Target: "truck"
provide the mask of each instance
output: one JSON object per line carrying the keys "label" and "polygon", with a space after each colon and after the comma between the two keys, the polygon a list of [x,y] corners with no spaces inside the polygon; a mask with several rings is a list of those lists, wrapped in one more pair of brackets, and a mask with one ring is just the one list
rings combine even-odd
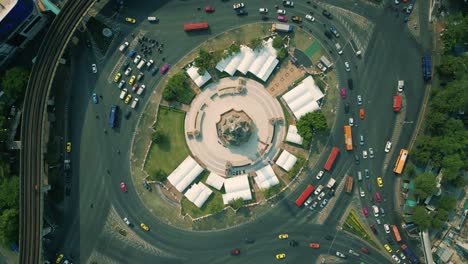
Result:
{"label": "truck", "polygon": [[344,126],[344,132],[345,144],[346,150],[352,150],[353,148],[352,138],[351,127],[349,126]]}
{"label": "truck", "polygon": [[420,262],[418,258],[415,255],[408,247],[406,244],[402,244],[404,245],[401,245],[401,248],[405,254],[413,264],[419,264]]}
{"label": "truck", "polygon": [[432,76],[432,66],[431,59],[430,55],[427,55],[422,58],[422,68],[424,81],[428,82],[429,81],[431,80]]}
{"label": "truck", "polygon": [[302,205],[306,200],[312,193],[314,190],[314,186],[313,186],[309,184],[299,197],[296,199],[295,203],[298,207],[302,206]]}
{"label": "truck", "polygon": [[400,95],[397,95],[393,97],[393,110],[395,113],[399,112],[401,108],[402,98]]}
{"label": "truck", "polygon": [[339,152],[339,148],[335,147],[333,147],[331,151],[324,167],[324,168],[326,171],[330,171],[340,151]]}
{"label": "truck", "polygon": [[327,188],[331,188],[335,185],[336,181],[334,178],[330,178],[330,179],[327,184]]}
{"label": "truck", "polygon": [[346,176],[345,179],[345,183],[346,183],[345,187],[346,193],[351,193],[353,186],[353,177],[349,176]]}
{"label": "truck", "polygon": [[209,28],[209,24],[206,22],[199,22],[201,23],[196,23],[184,24],[183,29],[184,27],[184,31],[189,31],[202,30],[207,29]]}
{"label": "truck", "polygon": [[293,27],[291,25],[279,23],[273,23],[272,26],[271,31],[274,32],[291,32],[293,31]]}

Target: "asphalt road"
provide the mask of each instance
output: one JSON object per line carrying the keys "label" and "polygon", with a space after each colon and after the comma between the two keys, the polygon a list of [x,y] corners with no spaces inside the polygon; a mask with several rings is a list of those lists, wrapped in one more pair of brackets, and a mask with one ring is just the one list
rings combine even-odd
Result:
{"label": "asphalt road", "polygon": [[[132,189],[129,173],[129,149],[136,122],[135,112],[129,120],[121,119],[119,128],[106,134],[109,107],[113,104],[124,106],[118,98],[119,90],[107,81],[110,73],[121,56],[119,52],[112,53],[104,62],[98,65],[100,75],[94,76],[89,70],[94,58],[89,50],[76,56],[72,63],[76,64],[74,74],[77,81],[72,84],[72,102],[69,108],[71,139],[73,144],[72,159],[74,185],[70,199],[78,201],[77,205],[69,208],[69,214],[62,226],[65,237],[62,248],[55,249],[69,256],[74,255],[76,263],[84,263],[95,252],[120,263],[145,263],[149,261],[160,263],[272,263],[276,253],[286,253],[288,263],[317,259],[318,253],[346,252],[351,248],[357,251],[363,244],[341,232],[337,232],[333,244],[323,238],[335,230],[334,226],[348,205],[347,196],[335,197],[339,200],[324,226],[309,224],[309,210],[297,208],[292,201],[308,182],[318,183],[313,178],[324,163],[326,155],[320,160],[318,168],[311,168],[309,179],[292,195],[280,201],[268,212],[254,221],[232,229],[210,232],[193,232],[180,230],[161,223],[146,210]],[[343,150],[333,171],[334,178],[342,179],[345,173],[370,168],[373,190],[378,189],[375,179],[380,173],[384,178],[383,196],[388,197],[386,222],[396,222],[396,216],[392,211],[392,198],[394,177],[391,164],[385,174],[381,174],[384,156],[383,148],[395,125],[395,115],[390,108],[398,79],[404,79],[407,87],[405,94],[407,99],[406,120],[416,120],[423,94],[422,78],[420,68],[421,47],[410,35],[401,20],[387,10],[352,1],[345,3],[335,1],[337,5],[350,9],[368,17],[376,26],[364,58],[357,61],[349,45],[345,46],[344,53],[340,58],[334,51],[330,56],[337,66],[337,73],[340,78],[340,86],[345,84],[348,77],[354,78],[354,90],[348,92],[348,99],[357,127],[353,128],[354,139],[357,143],[357,134],[362,133],[366,138],[366,148],[373,147],[377,158],[362,160],[359,166],[354,166],[353,153],[344,153],[342,125],[347,123],[349,115],[344,115],[342,101],[338,109],[339,113],[328,146],[338,146]],[[126,8],[121,16],[116,16],[114,24],[122,30],[121,36],[126,37],[135,29],[147,31],[146,35],[163,41],[166,51],[160,56],[156,56],[157,64],[161,65],[161,56],[166,57],[166,62],[173,64],[200,43],[224,31],[246,23],[260,22],[259,7],[269,7],[271,19],[275,10],[272,1],[258,1],[246,3],[249,16],[237,17],[231,7],[232,2],[206,1],[173,1],[157,4],[152,1],[141,1]],[[147,243],[157,247],[162,252],[155,252],[144,246],[135,246],[128,242],[110,236],[104,229],[106,216],[113,207],[121,217],[128,216],[133,223],[145,222],[152,230],[146,233],[135,227],[135,232]],[[327,49],[334,50],[332,42],[324,40],[322,23],[331,24],[320,13],[322,9],[314,9],[304,1],[295,1],[296,7],[288,10],[288,15],[303,15],[312,10],[319,22],[313,24],[303,22],[304,29],[309,29],[320,38]],[[182,29],[182,23],[203,21],[210,22],[210,33],[188,36]],[[407,147],[415,124],[404,125],[398,143],[393,146],[394,150]],[[367,263],[388,263],[388,258],[372,249],[372,254],[361,257]],[[356,94],[363,95],[366,112],[366,120],[359,121]],[[288,233],[291,238],[299,241],[299,247],[294,248],[276,237],[281,233]],[[121,23],[124,16],[131,16],[142,22],[134,27]],[[213,4],[218,9],[212,14],[207,14],[195,8]],[[90,95],[93,90],[104,96],[97,105],[91,104]],[[150,25],[144,19],[152,13],[160,18],[160,24]],[[125,181],[130,191],[124,196],[118,188],[120,181]],[[305,245],[310,242],[319,242],[322,247],[314,252]],[[239,257],[228,256],[228,251],[234,248],[240,248],[242,253]],[[351,61],[352,69],[348,74],[344,69],[343,60]],[[149,94],[147,90],[137,114],[141,114]],[[253,237],[257,242],[247,245],[242,242],[245,237]],[[334,20],[335,25],[345,38],[347,32]],[[160,78],[150,81],[146,87],[152,87]],[[363,200],[365,207],[370,205],[368,200]],[[355,153],[361,153],[360,147],[356,147]],[[397,158],[395,152],[390,164]],[[328,179],[328,175],[322,179],[323,183]]]}

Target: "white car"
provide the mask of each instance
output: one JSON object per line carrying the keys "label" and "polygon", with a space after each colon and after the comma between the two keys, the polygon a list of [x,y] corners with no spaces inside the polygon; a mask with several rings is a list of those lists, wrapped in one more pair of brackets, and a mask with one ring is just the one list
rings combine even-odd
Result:
{"label": "white car", "polygon": [[384,224],[384,227],[385,233],[389,234],[390,232],[390,228],[388,224]]}
{"label": "white car", "polygon": [[142,57],[139,55],[137,55],[134,60],[133,62],[136,64],[138,64],[140,61]]}
{"label": "white car", "polygon": [[305,201],[304,206],[306,206],[306,207],[310,205],[310,203],[314,200],[312,199],[314,198],[310,197]]}
{"label": "white car", "polygon": [[361,197],[365,197],[365,193],[363,189],[361,187],[360,190],[360,195]]}
{"label": "white car", "polygon": [[354,124],[354,120],[351,116],[349,119],[349,126],[353,126]]}
{"label": "white car", "polygon": [[312,15],[308,14],[305,16],[305,19],[310,20],[308,21],[314,22],[315,20],[315,19]]}
{"label": "white car", "polygon": [[245,7],[244,3],[234,3],[233,5],[233,9],[239,9]]}
{"label": "white car", "polygon": [[119,96],[121,100],[124,100],[126,95],[128,91],[127,89],[123,89],[121,92],[120,96]]}
{"label": "white car", "polygon": [[283,5],[286,6],[293,7],[294,6],[294,2],[292,1],[283,1]]}
{"label": "white car", "polygon": [[347,72],[350,72],[350,66],[349,62],[346,61],[344,64]]}
{"label": "white car", "polygon": [[154,61],[154,60],[151,59],[147,61],[149,62],[146,63],[147,68],[149,68],[153,65]]}
{"label": "white car", "polygon": [[399,4],[399,0],[395,0],[394,2],[397,6]]}
{"label": "white car", "polygon": [[362,105],[362,96],[361,95],[357,95],[357,101],[358,105]]}
{"label": "white car", "polygon": [[400,263],[401,261],[396,255],[392,255],[392,257],[395,261],[396,263]]}
{"label": "white car", "polygon": [[132,70],[132,69],[133,68],[129,67],[125,70],[124,74],[127,76],[129,76]]}
{"label": "white car", "polygon": [[400,258],[403,260],[407,259],[406,258],[406,256],[402,253],[400,253]]}
{"label": "white car", "polygon": [[131,225],[131,224],[127,217],[126,217],[122,219],[124,220],[123,221],[129,226]]}
{"label": "white car", "polygon": [[314,192],[315,195],[317,195],[322,191],[323,187],[323,185],[319,185],[315,191]]}
{"label": "white car", "polygon": [[323,200],[321,199],[325,196],[325,192],[321,192],[318,196],[318,198],[317,196],[318,200]]}
{"label": "white car", "polygon": [[368,155],[367,151],[365,150],[363,150],[362,153],[363,159],[367,159]]}
{"label": "white car", "polygon": [[266,8],[261,8],[260,7],[259,12],[264,14],[267,13],[268,13],[268,9]]}
{"label": "white car", "polygon": [[392,144],[390,141],[387,141],[385,148],[385,152],[388,153],[390,151]]}
{"label": "white car", "polygon": [[369,156],[370,158],[374,158],[374,153],[373,148],[369,148]]}
{"label": "white car", "polygon": [[97,72],[97,65],[95,64],[90,65],[92,66],[92,71],[95,75]]}
{"label": "white car", "polygon": [[285,15],[286,14],[286,10],[280,9],[279,10],[278,8],[277,13],[281,15]]}
{"label": "white car", "polygon": [[324,174],[324,171],[319,171],[319,172],[316,177],[317,180],[320,180]]}

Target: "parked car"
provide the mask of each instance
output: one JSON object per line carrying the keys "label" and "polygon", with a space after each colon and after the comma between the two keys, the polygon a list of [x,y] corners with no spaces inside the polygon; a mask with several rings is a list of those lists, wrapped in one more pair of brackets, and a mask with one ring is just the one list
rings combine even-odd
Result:
{"label": "parked car", "polygon": [[401,263],[401,261],[396,255],[392,255],[392,259],[394,259],[396,263]]}
{"label": "parked car", "polygon": [[308,21],[314,22],[315,20],[315,19],[312,15],[308,14],[306,16],[305,14],[305,19],[310,20]]}
{"label": "parked car", "polygon": [[324,185],[319,185],[314,192],[315,196],[316,195],[320,194],[321,190],[322,192],[323,186]]}
{"label": "parked car", "polygon": [[384,227],[385,233],[389,234],[390,232],[390,228],[388,224],[384,224]]}
{"label": "parked car", "polygon": [[167,63],[162,66],[164,67],[162,67],[160,72],[162,73],[160,74],[165,74],[169,69],[170,65],[169,67],[169,63],[168,65]]}
{"label": "parked car", "polygon": [[129,76],[132,70],[132,69],[133,68],[129,67],[125,70],[124,74],[127,76]]}
{"label": "parked car", "polygon": [[286,18],[288,17],[282,16],[281,15],[277,17],[278,21],[285,22],[287,22],[288,19]]}
{"label": "parked car", "polygon": [[319,171],[319,172],[316,177],[317,180],[320,180],[324,174],[324,171]]}
{"label": "parked car", "polygon": [[318,196],[317,198],[320,202],[325,195],[325,192],[321,192]]}
{"label": "parked car", "polygon": [[295,22],[299,23],[303,21],[303,18],[299,16],[292,16],[292,21]]}
{"label": "parked car", "polygon": [[277,12],[277,14],[282,15],[286,15],[286,10],[282,9],[278,9]]}
{"label": "parked car", "polygon": [[134,64],[138,64],[142,58],[140,55],[137,55],[134,60],[133,59]]}
{"label": "parked car", "polygon": [[328,202],[328,199],[324,198],[326,199],[323,199],[322,203],[320,205],[321,208],[324,208]]}

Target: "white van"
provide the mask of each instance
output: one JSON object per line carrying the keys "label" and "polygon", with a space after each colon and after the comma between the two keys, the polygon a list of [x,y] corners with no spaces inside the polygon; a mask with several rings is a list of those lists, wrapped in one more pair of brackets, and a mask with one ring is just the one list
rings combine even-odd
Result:
{"label": "white van", "polygon": [[135,98],[132,103],[131,106],[132,109],[135,109],[139,101],[139,98]]}
{"label": "white van", "polygon": [[125,97],[128,91],[127,89],[124,89],[121,91],[120,98],[121,99],[123,100]]}
{"label": "white van", "polygon": [[379,208],[375,205],[373,205],[372,208],[373,208],[374,216],[377,217],[379,216]]}
{"label": "white van", "polygon": [[145,85],[143,84],[141,85],[140,85],[139,89],[137,91],[137,95],[141,95],[143,92],[145,88]]}
{"label": "white van", "polygon": [[336,43],[335,46],[337,50],[339,55],[343,54],[343,51],[339,43]]}
{"label": "white van", "polygon": [[137,68],[140,69],[146,64],[146,61],[143,59],[138,63]]}
{"label": "white van", "polygon": [[160,20],[158,18],[154,16],[151,16],[147,18],[149,22],[157,22]]}
{"label": "white van", "polygon": [[362,181],[362,175],[361,171],[358,171],[357,173],[358,177],[358,181]]}

